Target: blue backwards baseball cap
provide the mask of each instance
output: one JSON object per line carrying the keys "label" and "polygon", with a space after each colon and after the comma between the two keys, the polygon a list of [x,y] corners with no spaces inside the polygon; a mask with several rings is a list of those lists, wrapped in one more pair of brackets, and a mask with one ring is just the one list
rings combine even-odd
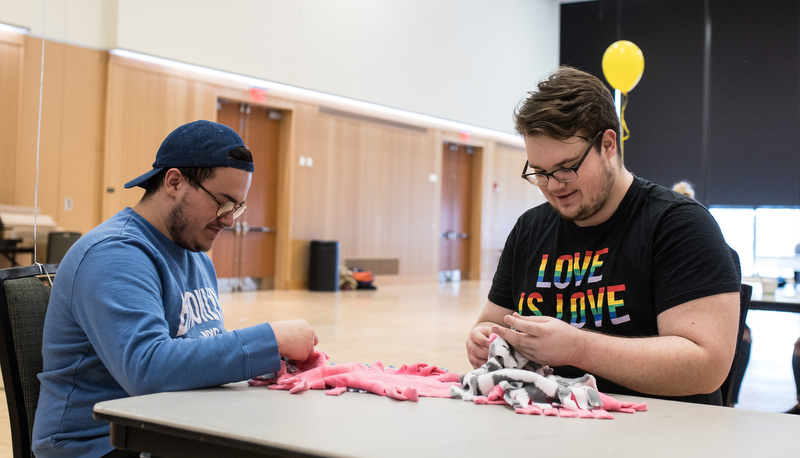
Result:
{"label": "blue backwards baseball cap", "polygon": [[123,188],[130,188],[136,186],[146,188],[148,180],[164,170],[175,167],[231,167],[254,173],[254,163],[230,158],[228,156],[233,149],[245,146],[240,136],[232,129],[222,124],[203,120],[199,120],[180,126],[169,134],[162,143],[157,153],[152,170],[126,183]]}

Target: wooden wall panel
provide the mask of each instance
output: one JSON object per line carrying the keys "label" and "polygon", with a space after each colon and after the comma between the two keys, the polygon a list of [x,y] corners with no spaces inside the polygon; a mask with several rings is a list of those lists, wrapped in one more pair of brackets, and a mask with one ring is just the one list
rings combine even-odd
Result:
{"label": "wooden wall panel", "polygon": [[[42,213],[52,216],[60,228],[85,233],[101,221],[99,207],[100,201],[107,53],[48,41],[45,45],[44,79],[41,108],[41,131],[39,135],[39,105],[42,41],[36,38],[25,37],[25,52],[15,166],[14,205],[34,206],[36,190],[37,135],[39,147],[38,205]],[[65,197],[71,197],[73,204],[71,212],[65,209]]]}
{"label": "wooden wall panel", "polygon": [[[102,177],[103,167],[106,84],[108,53],[71,46],[65,49],[64,86],[62,97],[60,168],[59,168],[57,201],[55,203],[57,211],[54,217],[60,226],[70,230],[86,233],[102,221],[101,200],[103,186]],[[70,212],[65,209],[65,200],[69,197],[72,201],[73,208]]]}
{"label": "wooden wall panel", "polygon": [[16,175],[16,159],[18,128],[18,119],[21,77],[23,58],[23,36],[6,32],[0,32],[0,152],[0,204],[14,204]]}
{"label": "wooden wall panel", "polygon": [[486,158],[484,190],[483,230],[487,236],[482,248],[482,278],[490,279],[494,276],[501,251],[510,232],[513,228],[519,216],[527,210],[546,201],[540,190],[520,177],[526,158],[524,149],[500,144],[489,150],[492,156]]}
{"label": "wooden wall panel", "polygon": [[[442,130],[440,126],[402,126],[406,119],[392,125],[364,117],[360,111],[355,118],[322,111],[315,100],[270,93],[264,105],[282,110],[279,169],[279,232],[285,240],[277,246],[276,288],[301,288],[307,285],[308,248],[310,240],[339,240],[341,259],[399,259],[399,276],[437,278],[440,183],[429,181],[430,174],[441,175],[441,142],[458,138],[458,132]],[[67,227],[84,232],[126,206],[135,205],[143,191],[123,189],[124,183],[149,169],[162,139],[177,126],[198,119],[216,119],[217,97],[247,102],[249,88],[240,81],[170,68],[48,43],[43,118],[42,160],[40,197],[42,209],[69,221],[73,215],[82,215],[82,227]],[[526,184],[517,176],[525,155],[521,149],[495,146],[494,140],[483,138],[472,141],[481,150],[475,180],[475,207],[484,213],[475,223],[482,235],[476,238],[479,272],[493,271],[496,259],[485,260],[487,241],[496,251],[521,210],[529,205],[536,188],[524,187],[519,201],[499,200],[490,186],[499,182],[499,190],[516,189],[512,183]],[[15,203],[26,203],[33,191],[19,185],[36,173],[30,150],[35,151],[35,127],[38,116],[38,54],[35,43],[26,45],[18,134],[19,149],[15,157]],[[59,213],[65,196],[73,196],[76,206],[71,216]],[[312,159],[313,167],[300,166],[300,157]]]}
{"label": "wooden wall panel", "polygon": [[[108,86],[106,154],[104,189],[114,189],[103,196],[103,219],[107,218],[126,206],[134,206],[144,193],[141,189],[123,189],[125,183],[150,169],[158,148],[165,137],[178,126],[198,119],[217,120],[217,99],[248,102],[248,87],[236,82],[189,71],[182,71],[114,56],[110,57]],[[289,284],[290,272],[295,268],[292,263],[294,256],[288,241],[290,228],[287,185],[290,181],[287,158],[292,145],[286,138],[292,135],[292,113],[285,111],[293,109],[293,103],[269,98],[264,105],[284,110],[285,115],[281,127],[279,168],[284,172],[279,178],[278,188],[282,190],[278,207],[280,221],[278,225],[275,284],[280,289],[303,286]]]}
{"label": "wooden wall panel", "polygon": [[293,103],[284,107],[279,137],[278,176],[277,227],[275,289],[289,289],[292,273],[301,264],[300,260],[292,256],[294,246],[292,242],[292,214],[291,205],[293,198],[293,179],[295,132],[296,127],[295,116],[296,108]]}
{"label": "wooden wall panel", "polygon": [[[61,136],[62,96],[64,89],[64,45],[47,41],[45,49],[45,71],[42,89],[41,114],[41,136],[39,141],[38,205],[42,213],[55,217],[58,209],[57,203]],[[39,104],[42,43],[40,39],[25,37],[25,49],[24,76],[22,90],[16,169],[15,196],[15,205],[33,206],[36,199],[37,187],[37,142],[39,127]]]}
{"label": "wooden wall panel", "polygon": [[436,154],[432,154],[431,134],[321,113],[313,106],[303,106],[297,113],[295,159],[312,157],[313,167],[296,167],[292,207],[294,229],[291,237],[297,241],[336,240],[340,241],[340,258],[398,258],[400,275],[434,275],[436,250],[431,250],[432,224],[438,220],[436,202],[432,197],[439,189],[428,181],[428,175],[437,171]]}
{"label": "wooden wall panel", "polygon": [[103,219],[107,219],[122,208],[135,205],[144,192],[139,188],[125,190],[123,186],[126,182],[151,169],[158,148],[163,140],[172,130],[185,123],[200,119],[216,120],[216,86],[207,82],[197,81],[188,76],[157,72],[149,68],[137,68],[112,55],[109,66],[108,83],[106,158],[104,181],[104,189],[113,191],[106,191],[103,200]]}

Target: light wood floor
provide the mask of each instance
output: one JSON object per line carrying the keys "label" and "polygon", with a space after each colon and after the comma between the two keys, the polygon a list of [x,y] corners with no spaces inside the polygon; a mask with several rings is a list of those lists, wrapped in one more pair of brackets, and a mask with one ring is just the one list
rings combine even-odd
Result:
{"label": "light wood floor", "polygon": [[[301,318],[306,319],[315,329],[320,340],[317,348],[327,353],[333,363],[373,363],[380,360],[385,366],[424,362],[461,374],[472,369],[465,356],[464,341],[486,300],[490,282],[439,283],[402,280],[395,277],[380,277],[376,279],[377,291],[343,291],[338,293],[299,291],[265,291],[221,294],[226,328],[237,329],[261,322]],[[748,320],[754,339],[751,361],[742,386],[738,408],[776,412],[785,411],[795,403],[795,392],[791,368],[792,343],[800,334],[800,314],[751,311]],[[10,432],[5,404],[0,402],[0,457],[12,457]]]}

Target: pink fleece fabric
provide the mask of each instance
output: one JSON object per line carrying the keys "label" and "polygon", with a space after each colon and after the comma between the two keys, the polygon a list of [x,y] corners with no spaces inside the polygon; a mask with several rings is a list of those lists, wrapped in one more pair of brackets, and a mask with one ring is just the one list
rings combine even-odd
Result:
{"label": "pink fleece fabric", "polygon": [[[280,372],[253,378],[248,383],[252,386],[266,386],[271,389],[287,390],[291,393],[299,393],[311,389],[323,389],[329,395],[340,395],[350,388],[366,391],[399,400],[418,401],[420,396],[446,398],[457,397],[484,405],[513,405],[508,387],[504,388],[499,384],[491,386],[485,394],[478,391],[471,396],[465,396],[465,389],[459,381],[460,376],[437,367],[421,363],[386,369],[379,360],[371,366],[355,363],[327,364],[328,355],[321,351],[317,350],[305,361],[282,361]],[[614,419],[610,412],[636,413],[647,410],[647,405],[620,401],[597,391],[603,406],[587,407],[585,401],[577,399],[575,393],[580,393],[580,389],[595,389],[591,387],[575,387],[577,390],[562,403],[528,403],[521,406],[518,401],[514,411],[519,414],[553,416],[568,418],[583,418]],[[493,335],[491,340],[499,349],[505,342],[501,339],[495,342],[497,336]],[[478,368],[474,373],[482,373]]]}
{"label": "pink fleece fabric", "polygon": [[385,369],[380,360],[371,366],[355,363],[326,365],[327,355],[317,349],[310,359],[293,365],[298,370],[292,374],[292,367],[283,362],[281,370],[272,378],[258,378],[248,381],[253,386],[267,385],[271,389],[289,390],[291,394],[313,389],[326,389],[326,395],[340,395],[348,388],[363,390],[400,400],[417,401],[420,396],[450,398],[450,386],[460,386],[458,374],[450,373],[440,368],[422,363]]}

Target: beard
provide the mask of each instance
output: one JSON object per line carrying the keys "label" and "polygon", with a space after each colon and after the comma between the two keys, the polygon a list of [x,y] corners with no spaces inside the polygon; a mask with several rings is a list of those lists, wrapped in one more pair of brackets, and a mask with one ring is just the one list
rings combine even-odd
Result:
{"label": "beard", "polygon": [[170,211],[168,229],[171,237],[175,244],[187,250],[194,252],[204,252],[209,250],[211,246],[206,247],[199,241],[195,239],[191,240],[188,235],[189,222],[184,211],[186,204],[185,197]]}
{"label": "beard", "polygon": [[580,205],[575,214],[571,215],[566,215],[558,208],[554,205],[551,205],[558,215],[566,220],[575,221],[583,221],[588,219],[599,213],[608,203],[612,192],[615,178],[611,166],[604,168],[602,175],[603,180],[599,191],[586,202]]}

